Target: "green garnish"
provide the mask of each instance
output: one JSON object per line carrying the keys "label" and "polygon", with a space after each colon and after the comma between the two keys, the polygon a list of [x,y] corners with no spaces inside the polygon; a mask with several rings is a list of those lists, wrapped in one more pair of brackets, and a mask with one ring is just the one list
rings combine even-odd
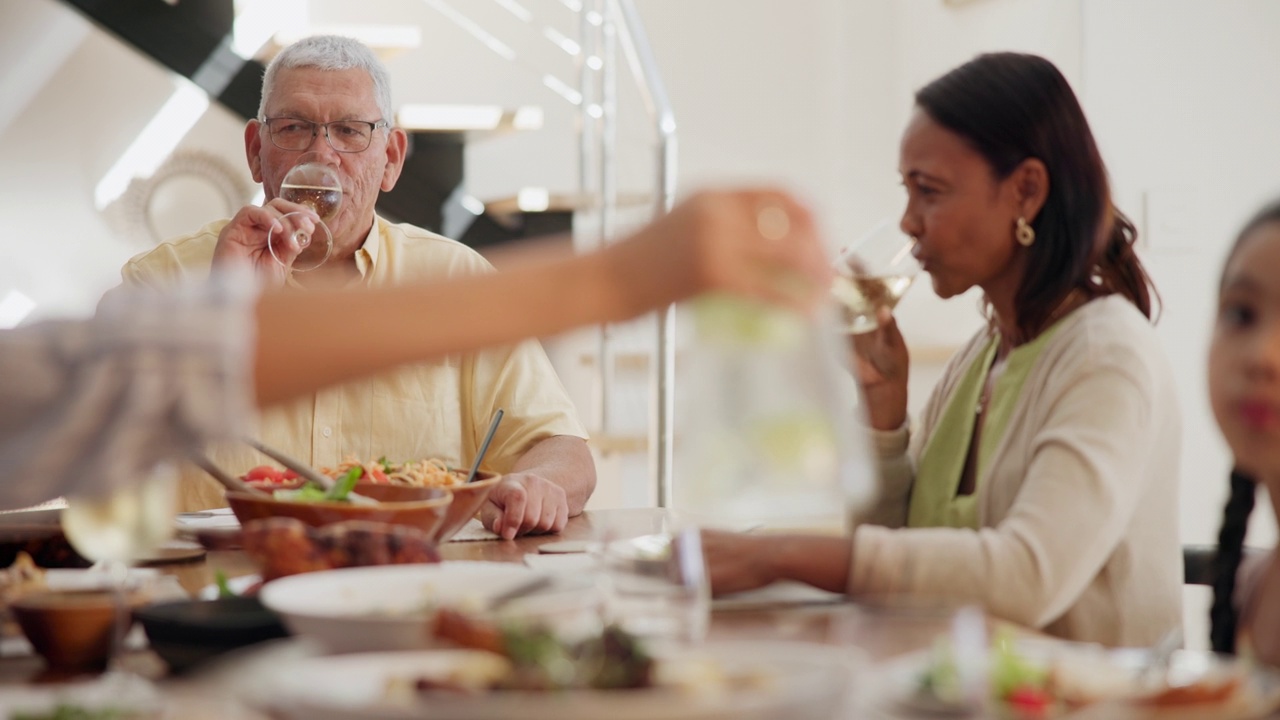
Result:
{"label": "green garnish", "polygon": [[215,572],[215,582],[218,589],[218,598],[230,598],[239,597],[232,590],[229,585],[228,579],[225,573],[220,569]]}
{"label": "green garnish", "polygon": [[273,491],[272,495],[274,499],[282,501],[307,502],[320,502],[328,499],[328,494],[322,487],[310,482],[308,482],[296,490],[281,489]]}
{"label": "green garnish", "polygon": [[384,472],[388,473],[392,472],[393,468],[393,464],[389,462],[385,455],[379,458],[376,462],[380,465]]}
{"label": "green garnish", "polygon": [[312,482],[308,482],[295,490],[275,490],[272,495],[275,500],[298,502],[349,502],[348,496],[364,473],[364,468],[357,466],[352,468],[341,478],[337,480],[332,488],[328,491]]}
{"label": "green garnish", "polygon": [[325,499],[331,501],[346,501],[347,497],[363,474],[364,470],[362,466],[355,466],[348,471],[342,478],[337,481],[333,487],[327,494]]}

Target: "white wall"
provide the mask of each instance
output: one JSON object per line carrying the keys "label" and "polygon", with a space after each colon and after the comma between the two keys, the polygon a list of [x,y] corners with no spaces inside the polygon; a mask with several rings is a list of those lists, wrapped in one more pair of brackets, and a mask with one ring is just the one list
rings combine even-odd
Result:
{"label": "white wall", "polygon": [[[0,116],[9,118],[7,125],[0,125],[0,145],[5,151],[0,177],[0,295],[16,288],[38,303],[31,319],[90,313],[102,292],[119,282],[119,270],[126,260],[148,246],[117,234],[92,201],[97,183],[174,90],[171,73],[89,26],[80,16],[54,0],[32,0],[20,3],[7,0],[0,5],[0,24],[7,44],[11,37],[18,47],[29,37],[42,37],[66,50],[53,56],[41,48],[25,56],[33,71],[48,80],[33,92],[7,81],[0,84],[4,106]],[[237,140],[241,124],[222,108],[211,108],[180,148],[197,147],[223,154],[235,168],[245,165]],[[191,218],[194,227],[214,218]]]}

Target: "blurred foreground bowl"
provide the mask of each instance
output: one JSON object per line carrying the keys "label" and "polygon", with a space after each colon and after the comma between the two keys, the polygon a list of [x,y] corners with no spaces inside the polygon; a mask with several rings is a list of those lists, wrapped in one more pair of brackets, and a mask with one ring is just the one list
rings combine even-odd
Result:
{"label": "blurred foreground bowl", "polygon": [[135,619],[143,626],[151,647],[169,666],[174,673],[183,673],[229,651],[260,642],[287,636],[288,632],[275,613],[265,607],[255,597],[231,597],[212,600],[198,600],[161,603],[138,608],[133,613]]}
{"label": "blurred foreground bowl", "polygon": [[[10,605],[12,614],[36,652],[44,658],[51,669],[62,671],[100,671],[105,669],[110,654],[116,613],[114,592],[101,590],[36,591],[23,595]],[[133,621],[126,610],[123,633]],[[127,596],[126,602],[135,606],[139,601],[138,596]]]}

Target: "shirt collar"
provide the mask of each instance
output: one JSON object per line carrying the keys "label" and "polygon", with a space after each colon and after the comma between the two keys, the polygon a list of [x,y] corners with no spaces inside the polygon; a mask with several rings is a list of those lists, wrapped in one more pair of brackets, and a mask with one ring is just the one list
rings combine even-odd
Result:
{"label": "shirt collar", "polygon": [[356,265],[363,278],[367,279],[371,270],[377,267],[380,249],[380,227],[381,219],[375,214],[368,234],[364,242],[355,255]]}

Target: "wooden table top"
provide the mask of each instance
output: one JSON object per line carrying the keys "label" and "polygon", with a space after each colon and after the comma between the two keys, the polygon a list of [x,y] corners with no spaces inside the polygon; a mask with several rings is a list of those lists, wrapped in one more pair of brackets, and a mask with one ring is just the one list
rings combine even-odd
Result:
{"label": "wooden table top", "polygon": [[[870,660],[878,660],[929,647],[936,635],[948,628],[946,614],[908,613],[866,607],[847,602],[824,602],[807,604],[785,604],[751,609],[713,610],[709,633],[710,639],[761,639],[807,641],[857,648]],[[660,530],[667,514],[660,509],[628,509],[624,510],[593,510],[571,519],[563,532],[556,535],[528,536],[510,540],[451,542],[440,548],[444,560],[458,560],[518,563],[541,545],[549,542],[596,539],[607,526],[629,535]],[[175,576],[183,589],[192,594],[214,582],[215,573],[220,570],[230,578],[258,572],[241,551],[210,551],[203,561],[162,566],[162,572]],[[0,684],[29,683],[41,679],[42,661],[37,657],[27,654],[0,657]],[[126,665],[146,676],[161,679],[161,686],[182,687],[184,695],[193,685],[199,687],[199,679],[175,681],[164,678],[164,665],[149,650],[129,654]]]}

